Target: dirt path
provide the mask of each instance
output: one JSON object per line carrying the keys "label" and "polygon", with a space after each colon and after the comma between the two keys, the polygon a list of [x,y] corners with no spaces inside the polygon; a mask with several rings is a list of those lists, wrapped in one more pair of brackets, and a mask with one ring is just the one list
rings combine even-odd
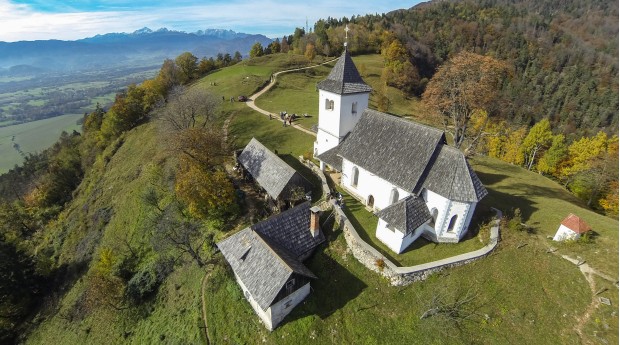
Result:
{"label": "dirt path", "polygon": [[564,259],[576,265],[584,276],[592,292],[592,299],[585,311],[581,316],[577,317],[577,321],[574,328],[583,343],[587,343],[584,337],[583,330],[586,324],[598,307],[601,304],[596,296],[597,290],[596,282],[593,278],[594,274],[612,283],[616,283],[616,280],[594,269],[586,263],[568,256],[559,254]]}
{"label": "dirt path", "polygon": [[209,345],[211,344],[208,331],[207,316],[205,293],[205,291],[207,282],[210,275],[213,267],[212,265],[208,265],[206,271],[205,275],[202,280],[201,287],[201,294],[202,314],[204,323],[206,340],[206,344]]}
{"label": "dirt path", "polygon": [[[267,116],[271,116],[279,120],[279,114],[272,113],[263,109],[258,107],[255,103],[255,100],[269,90],[274,86],[277,80],[277,76],[281,74],[291,72],[314,68],[330,63],[338,59],[336,58],[320,64],[306,67],[300,68],[291,69],[277,72],[272,75],[271,82],[266,86],[255,94],[251,95],[246,104],[249,107],[258,112]],[[291,127],[311,135],[316,136],[316,133],[313,132],[294,123],[290,125]]]}

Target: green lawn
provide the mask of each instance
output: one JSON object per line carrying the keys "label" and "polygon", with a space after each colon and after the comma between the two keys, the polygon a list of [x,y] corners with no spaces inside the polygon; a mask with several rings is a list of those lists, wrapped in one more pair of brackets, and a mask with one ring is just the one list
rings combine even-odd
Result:
{"label": "green lawn", "polygon": [[[618,220],[601,215],[587,209],[582,201],[553,181],[541,175],[493,158],[478,156],[470,161],[472,166],[489,191],[489,195],[481,201],[481,205],[491,206],[507,211],[516,208],[521,210],[524,222],[535,230],[539,240],[547,245],[559,248],[562,253],[575,257],[579,255],[594,267],[604,273],[613,277],[618,277],[618,233],[619,225]],[[581,217],[594,229],[595,237],[592,243],[581,243],[563,244],[552,241],[546,237],[555,235],[560,223],[571,212]]]}
{"label": "green lawn", "polygon": [[80,130],[81,126],[77,125],[77,121],[82,118],[83,114],[69,114],[42,120],[4,127],[0,127],[0,174],[5,172],[12,168],[17,164],[21,164],[23,158],[13,146],[15,142],[25,154],[30,153],[39,152],[47,148],[57,141],[62,131],[70,132],[74,130]]}
{"label": "green lawn", "polygon": [[478,224],[473,220],[468,234],[464,240],[457,244],[445,243],[435,243],[420,237],[401,254],[396,254],[376,238],[376,228],[378,219],[372,212],[368,211],[362,203],[344,191],[341,187],[337,187],[338,191],[342,194],[345,202],[344,212],[362,239],[376,249],[383,255],[398,266],[411,266],[434,261],[473,251],[482,248],[487,242],[482,243],[477,237]]}
{"label": "green lawn", "polygon": [[[526,344],[579,344],[580,340],[572,329],[575,318],[581,315],[590,301],[590,291],[584,279],[574,266],[553,255],[546,254],[543,247],[525,233],[505,233],[499,248],[493,255],[475,263],[448,270],[427,280],[404,287],[391,287],[383,278],[363,267],[348,251],[341,231],[327,231],[328,244],[322,246],[306,264],[319,278],[312,283],[312,292],[306,300],[294,309],[281,326],[272,332],[266,331],[245,299],[225,263],[221,264],[208,284],[209,298],[207,303],[210,338],[216,344],[401,344],[405,342],[415,344],[496,344],[503,343]],[[472,308],[480,315],[458,327],[438,315],[421,321],[420,317],[428,308],[433,296],[442,296],[446,302],[453,301],[458,294],[464,294],[469,290],[475,293]],[[528,241],[531,245],[517,250],[517,243]],[[615,337],[611,330],[603,338],[613,341]],[[617,330],[612,319],[604,321]]]}
{"label": "green lawn", "polygon": [[301,117],[294,122],[305,128],[309,129],[314,125],[318,123],[318,93],[316,89],[316,84],[325,78],[329,72],[331,66],[322,66],[315,69],[286,73],[278,76],[277,83],[265,94],[256,100],[256,105],[265,110],[278,114],[282,111],[286,111],[290,114],[294,113],[298,115],[309,114],[309,118]]}

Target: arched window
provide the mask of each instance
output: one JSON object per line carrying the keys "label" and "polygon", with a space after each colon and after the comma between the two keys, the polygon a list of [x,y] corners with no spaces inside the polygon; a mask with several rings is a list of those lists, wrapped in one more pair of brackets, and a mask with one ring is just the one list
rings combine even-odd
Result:
{"label": "arched window", "polygon": [[326,110],[330,110],[331,109],[330,106],[330,101],[329,99],[325,99],[325,108]]}
{"label": "arched window", "polygon": [[431,212],[432,218],[430,226],[431,225],[434,229],[435,225],[438,215],[438,209],[436,208],[432,208]]}
{"label": "arched window", "polygon": [[352,170],[352,180],[351,184],[353,187],[357,187],[358,183],[359,173],[358,168],[354,166]]}
{"label": "arched window", "polygon": [[454,227],[457,221],[458,216],[456,215],[454,215],[451,219],[449,223],[448,230],[446,231],[451,232],[455,231],[454,230]]}
{"label": "arched window", "polygon": [[390,195],[390,204],[392,204],[396,203],[399,199],[399,194],[397,189],[395,188],[393,188]]}
{"label": "arched window", "polygon": [[353,115],[357,114],[357,102],[353,102],[352,104],[352,108],[351,112]]}
{"label": "arched window", "polygon": [[330,105],[329,103],[329,109],[332,110],[334,109],[334,102],[335,101],[331,100],[329,101]]}
{"label": "arched window", "polygon": [[368,200],[368,204],[367,202],[368,207],[373,208],[374,206],[374,197],[371,195],[369,195]]}

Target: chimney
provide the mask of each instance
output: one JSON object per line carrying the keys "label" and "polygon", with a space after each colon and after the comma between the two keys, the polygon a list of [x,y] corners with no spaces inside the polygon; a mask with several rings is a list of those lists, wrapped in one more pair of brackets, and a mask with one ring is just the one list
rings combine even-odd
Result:
{"label": "chimney", "polygon": [[316,206],[315,206],[310,209],[311,213],[310,218],[310,231],[312,235],[313,238],[315,238],[319,235],[320,231],[319,214],[320,216],[320,208]]}

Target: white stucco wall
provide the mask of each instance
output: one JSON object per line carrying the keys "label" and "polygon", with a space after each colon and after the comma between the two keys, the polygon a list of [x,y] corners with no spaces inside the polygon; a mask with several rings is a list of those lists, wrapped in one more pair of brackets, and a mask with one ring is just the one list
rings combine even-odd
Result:
{"label": "white stucco wall", "polygon": [[574,240],[578,238],[579,238],[580,234],[576,233],[570,229],[563,225],[560,225],[554,237],[553,238],[554,241],[559,241]]}
{"label": "white stucco wall", "polygon": [[[398,201],[410,195],[409,192],[400,188],[345,159],[343,159],[342,170],[341,184],[348,192],[356,197],[366,205],[368,205],[368,199],[371,194],[374,198],[374,205],[373,209],[376,211],[380,210],[390,205],[392,189],[396,188],[398,192]],[[352,174],[354,166],[358,168],[359,174],[357,186],[352,186],[353,178]]]}
{"label": "white stucco wall", "polygon": [[276,303],[267,309],[266,313],[270,315],[271,321],[271,326],[270,330],[275,329],[286,316],[300,303],[307,297],[310,292],[310,284],[309,282],[291,294],[280,301]]}
{"label": "white stucco wall", "polygon": [[314,148],[313,152],[315,156],[319,155],[332,148],[336,146],[340,143],[340,138],[337,136],[320,128],[319,128],[317,132],[317,138],[314,144]]}
{"label": "white stucco wall", "polygon": [[[323,90],[319,90],[319,113],[317,137],[314,151],[315,155],[321,154],[339,144],[343,137],[352,130],[359,120],[363,111],[368,107],[368,103],[369,93],[365,93],[341,95]],[[326,100],[330,100],[334,102],[333,109],[325,109]],[[357,112],[352,114],[352,104],[357,101]]]}
{"label": "white stucco wall", "polygon": [[377,224],[376,237],[393,251],[398,254],[402,253],[405,249],[417,239],[423,231],[424,227],[421,226],[413,232],[408,235],[406,235],[398,229],[388,227],[388,225],[383,219],[379,219]]}
{"label": "white stucco wall", "polygon": [[[450,200],[425,188],[422,192],[422,196],[425,200],[430,213],[433,214],[433,208],[437,209],[438,213],[434,228],[427,227],[427,230],[434,231],[438,242],[458,242],[466,234],[476,206],[476,202],[463,202]],[[449,223],[453,216],[458,216],[452,232],[448,232]]]}
{"label": "white stucco wall", "polygon": [[[286,316],[286,315],[308,295],[310,291],[310,283],[306,284],[285,298],[270,307],[266,310],[263,310],[254,299],[238,276],[235,274],[236,281],[240,286],[245,297],[261,320],[270,331],[274,329]],[[291,301],[290,305],[286,307],[287,301]]]}

